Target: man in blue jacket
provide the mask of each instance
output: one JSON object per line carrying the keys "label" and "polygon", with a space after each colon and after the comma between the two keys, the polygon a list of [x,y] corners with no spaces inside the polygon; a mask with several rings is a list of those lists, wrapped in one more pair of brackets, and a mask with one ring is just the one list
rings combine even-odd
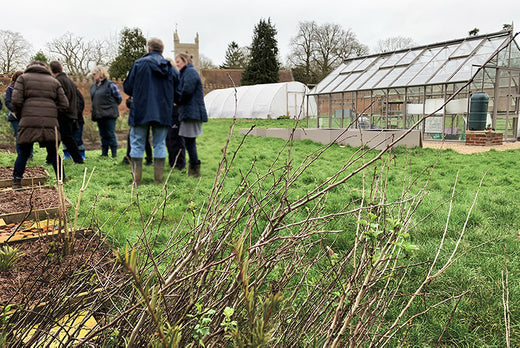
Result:
{"label": "man in blue jacket", "polygon": [[169,61],[162,56],[164,46],[161,40],[152,37],[147,43],[148,53],[134,62],[123,85],[124,92],[133,98],[130,109],[128,122],[131,127],[130,134],[131,151],[130,155],[132,166],[133,182],[135,186],[140,186],[142,174],[142,160],[147,139],[147,127],[151,125],[154,162],[154,183],[161,183],[163,178],[165,159],[167,155],[165,141],[170,124],[176,89],[178,82],[178,74]]}

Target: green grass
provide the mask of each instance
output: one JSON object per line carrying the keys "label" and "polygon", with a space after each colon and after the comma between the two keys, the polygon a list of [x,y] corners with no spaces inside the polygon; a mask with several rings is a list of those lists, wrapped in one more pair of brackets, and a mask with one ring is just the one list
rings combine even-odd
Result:
{"label": "green grass", "polygon": [[[415,262],[432,261],[444,233],[449,205],[440,203],[448,200],[456,182],[456,194],[447,232],[448,238],[440,256],[440,266],[447,259],[463,227],[480,182],[484,178],[476,205],[467,223],[467,229],[460,246],[461,251],[468,253],[457,261],[439,280],[429,285],[425,291],[433,294],[436,301],[470,290],[455,308],[456,301],[452,301],[420,318],[410,330],[407,339],[411,345],[434,345],[446,326],[446,318],[453,315],[441,342],[442,346],[456,346],[505,345],[501,279],[506,257],[509,275],[512,345],[520,346],[520,238],[520,174],[520,150],[494,151],[469,155],[461,155],[451,150],[415,149],[398,148],[390,154],[386,195],[389,202],[399,198],[412,177],[419,177],[412,192],[426,182],[426,176],[417,176],[428,167],[431,174],[427,196],[414,215],[415,222],[425,219],[411,231],[411,241],[420,247],[413,258]],[[186,172],[172,171],[167,183],[167,190],[153,184],[153,167],[143,167],[143,181],[137,195],[132,192],[130,166],[121,164],[122,155],[116,161],[100,157],[100,151],[87,152],[86,165],[75,165],[65,160],[65,171],[69,180],[65,185],[66,194],[75,206],[82,185],[84,169],[89,173],[96,167],[88,189],[84,192],[80,208],[80,225],[100,228],[118,248],[136,241],[143,229],[159,235],[158,240],[165,240],[177,227],[188,228],[196,223],[198,215],[189,213],[204,208],[210,195],[232,122],[228,120],[210,120],[204,127],[204,134],[196,139],[202,166],[200,180],[187,177]],[[255,162],[252,178],[264,174],[278,157],[274,169],[290,161],[293,170],[324,145],[309,141],[296,142],[290,150],[282,139],[249,136],[245,139],[225,182],[224,195],[230,196],[240,183],[242,177]],[[293,184],[289,197],[293,199],[303,197],[319,185],[333,176],[358,149],[333,145]],[[347,183],[332,190],[323,204],[324,211],[332,213],[342,208],[352,200],[361,198],[362,180],[359,174]],[[292,127],[292,120],[237,120],[226,160],[231,161],[231,155],[244,138],[238,134],[238,128],[261,127]],[[329,229],[342,229],[347,233],[325,240],[336,250],[350,244],[349,232],[355,231],[356,222],[346,218],[330,222]],[[161,224],[146,226],[154,207],[167,199]],[[45,151],[35,146],[33,165],[42,165],[45,158]],[[13,166],[16,155],[1,153],[0,166]],[[416,311],[424,310],[431,300],[417,304]],[[386,156],[373,166],[380,169]],[[377,155],[377,151],[371,151],[366,158]],[[404,284],[411,289],[417,284]],[[358,164],[342,175],[349,174]],[[417,273],[417,282],[422,279]]]}

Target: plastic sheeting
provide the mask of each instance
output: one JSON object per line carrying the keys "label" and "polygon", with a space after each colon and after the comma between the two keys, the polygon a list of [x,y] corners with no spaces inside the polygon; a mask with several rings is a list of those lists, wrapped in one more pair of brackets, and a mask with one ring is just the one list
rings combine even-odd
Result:
{"label": "plastic sheeting", "polygon": [[[204,99],[209,118],[233,118],[236,112],[236,118],[255,118],[274,119],[284,116],[300,118],[306,116],[307,104],[306,94],[310,91],[305,85],[299,82],[289,82],[269,84],[263,84],[223,89],[214,90],[207,94]],[[316,109],[315,105],[310,107]]]}

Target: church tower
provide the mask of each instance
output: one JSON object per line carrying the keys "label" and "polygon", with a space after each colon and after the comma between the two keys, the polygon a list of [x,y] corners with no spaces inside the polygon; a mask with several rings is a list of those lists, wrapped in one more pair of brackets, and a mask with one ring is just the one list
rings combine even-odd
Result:
{"label": "church tower", "polygon": [[185,53],[189,55],[192,59],[193,65],[196,70],[200,71],[199,45],[199,35],[197,32],[195,39],[195,43],[181,43],[176,29],[174,33],[174,52],[175,56],[180,53]]}

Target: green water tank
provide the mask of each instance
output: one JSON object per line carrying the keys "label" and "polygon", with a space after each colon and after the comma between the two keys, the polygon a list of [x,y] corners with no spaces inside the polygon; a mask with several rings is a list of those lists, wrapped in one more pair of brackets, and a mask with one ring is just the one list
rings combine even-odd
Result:
{"label": "green water tank", "polygon": [[486,124],[488,109],[489,97],[486,93],[480,92],[481,93],[476,93],[471,96],[470,103],[469,126],[469,130],[473,130],[477,131],[486,129]]}

